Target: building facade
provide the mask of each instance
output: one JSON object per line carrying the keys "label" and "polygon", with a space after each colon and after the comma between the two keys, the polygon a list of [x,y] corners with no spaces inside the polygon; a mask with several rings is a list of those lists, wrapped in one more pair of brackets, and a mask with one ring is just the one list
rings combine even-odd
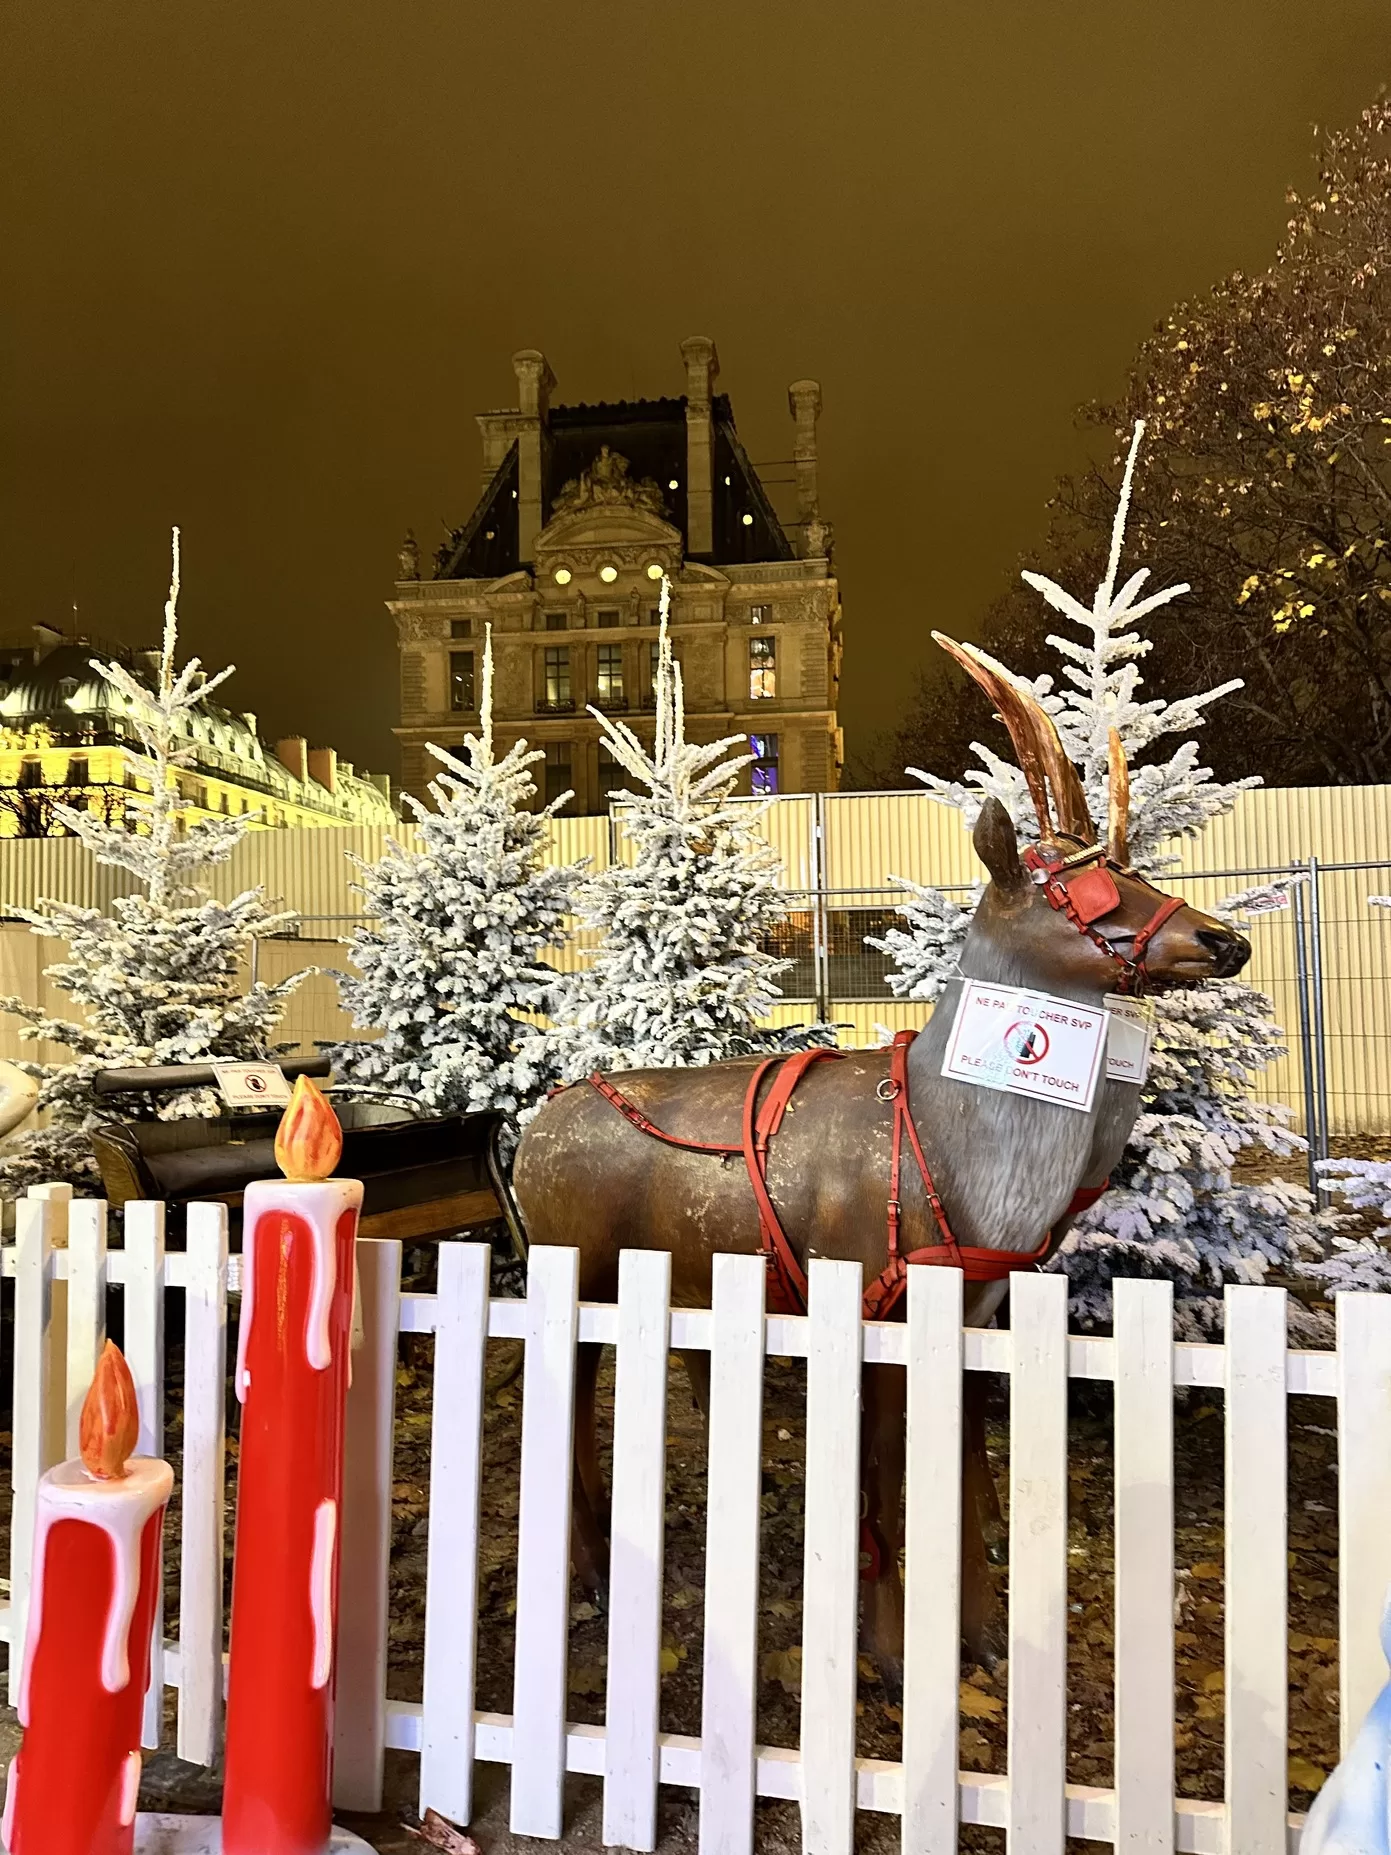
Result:
{"label": "building facade", "polygon": [[402,785],[419,796],[431,776],[427,743],[455,746],[476,726],[485,631],[493,627],[495,735],[501,752],[522,736],[545,753],[544,797],[573,790],[572,811],[600,813],[620,779],[588,708],[624,716],[641,734],[652,703],[661,576],[672,580],[671,634],[682,670],[689,737],[697,741],[747,734],[757,763],[744,775],[744,789],[762,793],[832,790],[844,755],[836,710],[841,651],[841,603],[817,487],[818,384],[806,379],[789,387],[797,520],[784,525],[739,440],[728,398],[713,391],[719,367],[713,341],[693,336],[680,345],[687,383],[684,396],[601,405],[552,405],[555,381],[543,354],[529,349],[513,356],[518,406],[478,417],[483,443],[483,493],[467,522],[438,551],[433,579],[421,579],[414,537],[407,536],[392,611],[400,648]]}
{"label": "building facade", "polygon": [[[33,644],[0,645],[0,836],[32,837],[64,834],[56,813],[60,804],[99,814],[106,822],[141,826],[140,793],[150,788],[129,759],[140,743],[120,695],[92,669],[92,659],[119,659],[138,679],[154,684],[160,653],[72,637],[39,625]],[[192,763],[177,774],[182,795],[197,815],[246,816],[253,829],[391,824],[394,818],[388,775],[359,774],[330,747],[311,747],[302,736],[263,743],[253,714],[237,714],[210,700],[189,718]]]}

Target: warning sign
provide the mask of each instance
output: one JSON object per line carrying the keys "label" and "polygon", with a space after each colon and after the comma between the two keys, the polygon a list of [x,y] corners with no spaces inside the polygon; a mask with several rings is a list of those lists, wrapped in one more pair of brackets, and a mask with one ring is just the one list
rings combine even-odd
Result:
{"label": "warning sign", "polygon": [[1106,1077],[1142,1085],[1146,1080],[1154,1032],[1154,1010],[1149,1001],[1112,997],[1107,1004],[1108,1027],[1106,1049]]}
{"label": "warning sign", "polygon": [[218,1085],[225,1101],[230,1107],[251,1108],[287,1104],[291,1097],[290,1086],[278,1065],[264,1062],[218,1063],[214,1067]]}
{"label": "warning sign", "polygon": [[1106,1040],[1107,1012],[1041,994],[971,981],[965,982],[942,1068],[942,1075],[979,1086],[1051,1101],[1082,1111],[1091,1108]]}

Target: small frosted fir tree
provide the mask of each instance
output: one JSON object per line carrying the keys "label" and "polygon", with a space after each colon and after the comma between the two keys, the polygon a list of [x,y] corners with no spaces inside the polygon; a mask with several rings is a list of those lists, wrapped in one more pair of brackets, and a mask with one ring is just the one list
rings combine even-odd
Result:
{"label": "small frosted fir tree", "polygon": [[[1285,1108],[1255,1100],[1250,1090],[1285,1047],[1268,998],[1239,980],[1215,980],[1155,997],[1156,1035],[1140,1116],[1108,1193],[1074,1225],[1054,1262],[1071,1278],[1073,1314],[1086,1325],[1108,1321],[1113,1275],[1162,1275],[1174,1280],[1179,1333],[1198,1338],[1220,1328],[1224,1282],[1261,1282],[1272,1267],[1303,1274],[1325,1257],[1329,1233],[1306,1190],[1280,1179],[1241,1185],[1232,1176],[1238,1157],[1254,1149],[1282,1159],[1302,1147]],[[1199,763],[1197,742],[1185,737],[1167,758],[1133,764],[1164,737],[1188,736],[1203,723],[1203,710],[1237,685],[1175,700],[1142,697],[1140,663],[1151,647],[1135,626],[1189,590],[1180,584],[1140,597],[1148,573],[1143,568],[1117,587],[1131,481],[1144,425],[1137,425],[1125,467],[1105,575],[1089,607],[1038,573],[1023,576],[1082,636],[1047,638],[1065,662],[1060,688],[1044,675],[1030,686],[1053,717],[1065,747],[1081,773],[1093,817],[1106,817],[1109,732],[1117,729],[1131,762],[1130,851],[1134,867],[1158,879],[1173,862],[1162,847],[1176,838],[1195,837],[1258,779],[1218,784]],[[977,897],[965,906],[921,885],[907,884],[906,925],[871,943],[888,952],[899,970],[889,980],[897,996],[935,1000],[957,963]],[[1024,841],[1038,830],[1022,773],[977,743],[981,765],[956,782],[908,769],[971,825],[988,795],[1006,804]],[[1238,917],[1266,894],[1254,889],[1218,907]]]}
{"label": "small frosted fir tree", "polygon": [[442,768],[429,787],[434,809],[408,797],[417,825],[419,848],[392,842],[376,864],[357,863],[369,923],[348,944],[359,976],[342,976],[339,991],[358,1028],[380,1027],[380,1039],[340,1045],[334,1057],[345,1080],[361,1092],[404,1097],[437,1114],[500,1108],[514,1118],[536,1103],[554,1079],[545,1036],[527,1016],[546,1012],[558,977],[541,955],[563,938],[574,870],[544,867],[548,824],[569,793],[539,812],[527,809],[537,789],[530,768],[545,757],[518,740],[500,760],[494,754],[492,702],[493,666],[490,627],[484,653],[480,733],[466,736],[460,756],[432,744],[429,749]]}
{"label": "small frosted fir tree", "polygon": [[762,942],[785,917],[778,856],[758,831],[758,809],[730,801],[736,778],[753,756],[730,754],[746,737],[736,735],[703,746],[686,741],[680,666],[673,661],[668,628],[669,582],[663,580],[655,693],[655,743],[650,753],[631,728],[592,709],[607,747],[630,781],[620,793],[622,832],[631,857],[593,876],[579,891],[575,906],[582,925],[603,937],[588,969],[571,976],[559,1001],[554,1041],[566,1076],[575,1079],[592,1070],[703,1064],[788,1045],[788,1038],[761,1025],[781,998],[776,980],[792,963],[763,952]]}
{"label": "small frosted fir tree", "polygon": [[[67,957],[46,969],[46,975],[84,1014],[79,1018],[58,1018],[16,997],[0,999],[0,1008],[26,1021],[21,1038],[59,1043],[74,1053],[69,1063],[18,1065],[40,1080],[39,1106],[50,1124],[16,1137],[0,1161],[0,1193],[11,1196],[46,1178],[90,1188],[97,1176],[88,1130],[102,1111],[90,1083],[100,1069],[263,1059],[286,998],[303,975],[240,992],[238,971],[252,939],[286,930],[296,917],[267,912],[259,888],[220,902],[189,881],[203,867],[225,861],[248,829],[246,818],[189,817],[192,808],[178,793],[177,770],[192,763],[186,720],[233,672],[230,667],[205,680],[196,657],[176,672],[179,531],[174,529],[171,579],[156,686],[150,689],[119,663],[92,663],[120,698],[143,751],[127,754],[131,769],[150,789],[129,795],[139,815],[129,831],[72,808],[57,807],[56,818],[102,862],[136,877],[140,891],[114,900],[111,914],[49,900],[15,912],[38,936],[67,943]],[[208,1090],[123,1099],[123,1118],[178,1118],[216,1113],[218,1099]]]}

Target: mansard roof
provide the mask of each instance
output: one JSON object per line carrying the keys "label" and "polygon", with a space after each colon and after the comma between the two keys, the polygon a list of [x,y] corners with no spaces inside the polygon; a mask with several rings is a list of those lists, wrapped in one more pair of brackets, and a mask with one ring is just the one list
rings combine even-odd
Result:
{"label": "mansard roof", "polygon": [[[604,445],[627,460],[632,479],[654,481],[662,495],[665,519],[681,533],[683,552],[689,551],[686,487],[686,397],[551,406],[548,419],[549,443],[543,447],[544,487],[543,524],[561,490],[591,465]],[[713,550],[706,558],[715,565],[794,559],[794,550],[737,435],[730,399],[721,393],[713,398],[714,462]],[[517,514],[518,458],[514,443],[467,522],[453,533],[436,556],[436,579],[495,579],[520,567]]]}

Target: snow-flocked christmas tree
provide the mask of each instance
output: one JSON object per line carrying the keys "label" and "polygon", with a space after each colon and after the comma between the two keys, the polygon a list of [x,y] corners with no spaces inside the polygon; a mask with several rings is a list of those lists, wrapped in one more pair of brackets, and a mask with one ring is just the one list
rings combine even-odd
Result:
{"label": "snow-flocked christmas tree", "polygon": [[776,980],[792,963],[764,952],[763,943],[785,916],[778,855],[758,830],[761,808],[732,800],[733,786],[753,756],[733,752],[746,738],[737,735],[703,745],[686,740],[681,668],[673,659],[668,626],[669,582],[663,579],[655,679],[655,739],[650,752],[630,727],[592,708],[606,746],[628,778],[629,787],[616,793],[628,856],[590,878],[577,892],[576,911],[582,926],[602,937],[587,969],[570,976],[558,1003],[553,1041],[566,1077],[577,1078],[592,1070],[695,1065],[788,1046],[789,1038],[763,1024],[781,998]]}
{"label": "snow-flocked christmas tree", "polygon": [[570,795],[566,794],[538,812],[527,809],[536,789],[530,768],[545,757],[519,740],[499,760],[494,753],[492,703],[493,663],[490,627],[485,642],[479,735],[466,735],[461,755],[430,745],[441,768],[429,787],[434,809],[409,796],[419,839],[414,847],[391,841],[379,862],[358,864],[367,921],[349,944],[358,975],[340,978],[341,995],[358,1028],[380,1027],[380,1039],[345,1043],[334,1052],[340,1078],[362,1093],[403,1097],[436,1114],[500,1108],[514,1118],[536,1103],[553,1080],[546,1038],[533,1019],[548,1010],[558,974],[540,956],[563,938],[574,871],[544,866],[549,821]]}
{"label": "snow-flocked christmas tree", "polygon": [[[221,902],[189,881],[203,867],[225,861],[248,829],[247,818],[189,817],[194,808],[179,795],[177,770],[192,763],[187,718],[233,673],[231,667],[205,679],[196,658],[176,671],[179,530],[174,529],[172,573],[156,684],[150,689],[121,664],[94,661],[93,667],[112,689],[140,746],[127,754],[131,770],[148,790],[130,793],[139,815],[130,831],[71,807],[56,807],[56,819],[103,863],[135,876],[141,890],[113,900],[111,914],[49,900],[13,912],[42,937],[67,942],[67,957],[46,969],[46,975],[84,1014],[60,1019],[16,997],[0,998],[0,1009],[26,1020],[21,1038],[57,1042],[74,1053],[64,1065],[20,1064],[41,1081],[38,1108],[48,1111],[49,1124],[15,1137],[0,1160],[0,1193],[12,1196],[43,1180],[65,1180],[90,1189],[97,1176],[88,1130],[100,1114],[91,1078],[105,1068],[266,1059],[275,1024],[300,974],[273,986],[238,987],[239,968],[252,940],[292,926],[294,915],[268,913],[259,888]],[[207,1090],[153,1097],[122,1097],[122,1117],[171,1119],[215,1113],[217,1099]]]}
{"label": "snow-flocked christmas tree", "polygon": [[[1234,978],[1157,996],[1154,1048],[1139,1117],[1110,1189],[1073,1227],[1054,1262],[1070,1276],[1073,1316],[1087,1325],[1108,1321],[1113,1275],[1163,1275],[1174,1280],[1178,1331],[1199,1338],[1221,1328],[1223,1283],[1261,1282],[1271,1268],[1324,1274],[1329,1233],[1306,1190],[1281,1179],[1239,1184],[1232,1173],[1239,1156],[1255,1148],[1280,1159],[1300,1148],[1285,1108],[1253,1099],[1252,1086],[1285,1047],[1268,998]],[[1082,636],[1047,638],[1065,662],[1060,688],[1046,675],[1029,685],[1052,715],[1067,751],[1081,772],[1093,817],[1106,817],[1109,731],[1116,729],[1132,764],[1129,839],[1133,866],[1158,879],[1174,861],[1164,848],[1177,838],[1197,836],[1211,819],[1230,810],[1240,791],[1260,781],[1214,782],[1189,737],[1164,759],[1133,762],[1166,737],[1188,737],[1203,722],[1202,710],[1236,685],[1174,700],[1141,696],[1141,661],[1151,647],[1135,626],[1189,589],[1180,584],[1142,596],[1146,568],[1117,586],[1132,475],[1144,427],[1136,427],[1126,462],[1105,575],[1088,607],[1039,573],[1023,576]],[[978,894],[965,905],[921,885],[906,883],[905,925],[872,942],[895,960],[890,986],[899,997],[935,1000],[957,962]],[[1022,773],[983,745],[975,746],[982,765],[955,782],[907,769],[971,825],[987,795],[1006,804],[1023,840],[1035,838],[1038,826]],[[1218,906],[1237,918],[1266,892],[1252,889]]]}

